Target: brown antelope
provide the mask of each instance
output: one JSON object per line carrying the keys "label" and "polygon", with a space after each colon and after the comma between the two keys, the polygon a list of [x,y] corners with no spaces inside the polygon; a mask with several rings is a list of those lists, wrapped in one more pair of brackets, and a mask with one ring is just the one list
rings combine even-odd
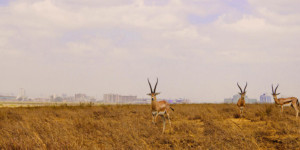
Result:
{"label": "brown antelope", "polygon": [[294,108],[296,112],[296,118],[298,117],[298,113],[299,111],[297,105],[299,106],[299,103],[298,98],[295,97],[281,98],[278,99],[277,96],[278,95],[281,93],[276,93],[279,85],[277,85],[277,87],[276,87],[274,92],[273,85],[272,86],[272,92],[273,98],[275,102],[276,105],[280,105],[281,107],[281,113],[283,113],[283,107],[286,106],[290,106]]}
{"label": "brown antelope", "polygon": [[238,101],[237,104],[237,105],[240,109],[240,116],[243,116],[243,110],[245,106],[245,99],[246,91],[245,91],[247,87],[247,81],[244,89],[244,91],[243,91],[238,83],[237,84],[240,90],[240,93],[239,93],[241,97]]}
{"label": "brown antelope", "polygon": [[172,112],[173,111],[175,110],[171,107],[170,106],[170,104],[164,100],[160,101],[157,101],[156,95],[160,94],[161,93],[156,93],[156,88],[158,83],[158,79],[157,77],[157,81],[155,85],[154,90],[152,90],[152,87],[148,78],[148,82],[150,87],[151,93],[147,94],[147,95],[151,96],[151,103],[152,117],[153,117],[152,121],[155,125],[156,121],[156,119],[158,115],[161,115],[163,119],[163,132],[164,134],[165,126],[165,121],[166,123],[165,114],[166,114],[168,118],[170,126],[171,128],[171,123],[169,113],[171,108]]}

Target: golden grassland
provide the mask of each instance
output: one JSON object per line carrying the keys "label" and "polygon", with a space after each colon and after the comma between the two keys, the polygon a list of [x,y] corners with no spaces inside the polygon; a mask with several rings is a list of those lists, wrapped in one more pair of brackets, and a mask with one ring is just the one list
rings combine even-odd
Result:
{"label": "golden grassland", "polygon": [[273,104],[259,104],[247,105],[245,109],[245,118],[239,119],[239,111],[236,105],[232,104],[187,104],[185,105],[171,105],[176,110],[171,113],[172,131],[167,123],[166,126],[166,132],[162,135],[162,119],[159,117],[156,125],[152,123],[151,109],[149,105],[112,105],[94,106],[90,105],[70,106],[66,105],[58,106],[30,107],[8,108],[0,108],[0,149],[231,149],[300,149],[300,118],[296,119],[294,110],[290,107],[285,109],[283,114],[280,114],[280,109]]}

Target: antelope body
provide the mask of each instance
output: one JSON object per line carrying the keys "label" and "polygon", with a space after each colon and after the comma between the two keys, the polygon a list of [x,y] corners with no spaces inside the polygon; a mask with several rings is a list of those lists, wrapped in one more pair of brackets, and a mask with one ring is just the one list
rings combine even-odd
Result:
{"label": "antelope body", "polygon": [[170,126],[171,128],[171,123],[169,114],[170,110],[170,109],[174,111],[174,110],[171,106],[170,108],[170,104],[164,100],[160,101],[157,101],[156,95],[160,94],[161,93],[156,93],[156,89],[158,82],[158,78],[153,91],[152,88],[152,87],[150,82],[148,78],[148,82],[150,87],[151,93],[147,94],[150,96],[151,96],[151,105],[152,117],[152,121],[155,125],[156,121],[156,119],[158,115],[162,116],[163,120],[163,132],[164,134],[165,126],[165,121],[166,123],[165,114],[166,114],[168,118]]}
{"label": "antelope body", "polygon": [[237,104],[237,105],[240,109],[240,116],[244,115],[243,114],[244,109],[245,105],[245,99],[246,91],[245,91],[247,87],[247,82],[245,88],[244,87],[244,91],[243,91],[238,83],[237,84],[240,90],[240,93],[239,93],[241,97],[238,101]]}
{"label": "antelope body", "polygon": [[290,106],[294,108],[296,112],[296,118],[298,117],[299,109],[298,111],[299,102],[298,98],[295,97],[281,98],[278,99],[277,96],[278,95],[281,93],[276,93],[279,85],[277,85],[277,87],[276,87],[274,92],[273,86],[272,84],[272,92],[273,98],[275,102],[275,104],[281,106],[281,114],[283,111],[283,107],[286,106]]}

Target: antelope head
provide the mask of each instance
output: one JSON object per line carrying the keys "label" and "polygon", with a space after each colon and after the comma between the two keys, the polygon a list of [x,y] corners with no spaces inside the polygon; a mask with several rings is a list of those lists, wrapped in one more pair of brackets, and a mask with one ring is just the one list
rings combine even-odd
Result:
{"label": "antelope head", "polygon": [[151,96],[151,100],[154,101],[156,101],[156,95],[160,94],[161,93],[156,93],[156,88],[158,83],[158,79],[157,77],[157,81],[155,85],[154,90],[152,90],[152,87],[150,82],[148,78],[148,81],[150,88],[151,93],[147,94],[147,95]]}
{"label": "antelope head", "polygon": [[277,91],[277,87],[278,89],[279,83],[276,87],[274,92],[273,83],[272,85],[272,93],[273,97],[277,99],[277,95],[281,94],[280,93],[276,93]]}
{"label": "antelope head", "polygon": [[239,86],[240,92],[239,94],[241,95],[241,98],[244,98],[246,93],[246,91],[245,91],[247,87],[247,81],[246,84],[244,88],[244,92],[238,83],[237,84],[238,88]]}

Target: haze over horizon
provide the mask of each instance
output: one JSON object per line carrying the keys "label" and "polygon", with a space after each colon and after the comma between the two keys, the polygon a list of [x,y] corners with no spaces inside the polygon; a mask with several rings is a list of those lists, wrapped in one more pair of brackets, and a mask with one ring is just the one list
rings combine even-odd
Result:
{"label": "haze over horizon", "polygon": [[74,0],[0,0],[0,87],[0,93],[17,93],[20,87],[26,89],[27,95],[36,97],[53,93],[73,95],[75,93],[85,93],[89,95],[101,97],[104,93],[112,93],[136,95],[145,98],[150,91],[147,81],[148,77],[154,86],[157,76],[159,80],[157,91],[162,93],[157,97],[168,98],[187,98],[195,102],[219,102],[239,92],[237,81],[242,87],[248,82],[247,94],[248,98],[258,98],[261,94],[266,92],[271,93],[271,84],[280,84],[278,91],[283,95],[300,97],[300,8],[300,1],[294,0],[287,1],[281,0],[153,0],[113,0],[107,1],[92,0],[88,1]]}

